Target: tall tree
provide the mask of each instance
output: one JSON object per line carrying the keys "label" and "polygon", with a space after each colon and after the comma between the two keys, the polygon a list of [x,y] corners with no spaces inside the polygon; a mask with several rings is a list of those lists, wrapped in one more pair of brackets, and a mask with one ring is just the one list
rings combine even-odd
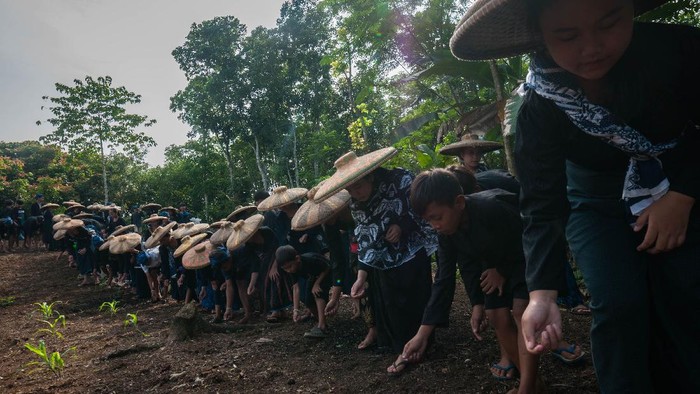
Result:
{"label": "tall tree", "polygon": [[[43,99],[51,103],[49,109],[53,116],[46,121],[57,129],[49,134],[40,138],[42,142],[55,144],[73,151],[94,151],[99,152],[102,164],[102,174],[105,204],[109,201],[109,191],[107,177],[106,151],[119,150],[133,157],[142,157],[143,151],[149,147],[155,146],[155,140],[142,132],[137,132],[136,128],[152,126],[156,121],[143,115],[127,113],[125,106],[140,103],[142,97],[122,87],[112,87],[112,80],[109,76],[94,78],[87,76],[84,81],[75,78],[73,86],[57,83],[55,85],[56,91],[61,95],[56,97],[44,96]],[[42,121],[36,121],[39,126]]]}

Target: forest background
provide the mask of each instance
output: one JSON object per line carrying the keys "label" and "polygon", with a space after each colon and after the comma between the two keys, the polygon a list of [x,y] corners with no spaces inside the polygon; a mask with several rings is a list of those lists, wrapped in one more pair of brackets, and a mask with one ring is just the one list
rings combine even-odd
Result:
{"label": "forest background", "polygon": [[[511,168],[509,151],[515,131],[513,122],[519,103],[514,91],[527,75],[528,56],[488,62],[465,62],[454,59],[449,50],[449,39],[469,0],[293,0],[283,4],[275,28],[247,28],[234,15],[193,23],[185,41],[171,52],[187,79],[187,87],[171,96],[171,109],[191,128],[185,144],[168,146],[164,165],[150,167],[143,159],[148,148],[154,144],[146,130],[156,120],[127,111],[138,112],[138,86],[123,87],[107,76],[79,76],[70,84],[56,83],[55,92],[45,97],[46,120],[56,129],[38,141],[0,142],[0,198],[30,201],[36,193],[43,193],[48,203],[72,199],[86,203],[111,201],[127,208],[152,201],[171,206],[184,202],[206,222],[226,216],[235,205],[251,203],[255,190],[270,190],[279,185],[310,188],[333,172],[333,161],[351,149],[360,154],[391,145],[401,152],[388,164],[416,171],[456,163],[454,158],[437,154],[438,149],[467,133],[506,143],[506,150],[488,154],[485,159],[491,168]],[[700,3],[696,0],[673,0],[639,19],[700,26]]]}

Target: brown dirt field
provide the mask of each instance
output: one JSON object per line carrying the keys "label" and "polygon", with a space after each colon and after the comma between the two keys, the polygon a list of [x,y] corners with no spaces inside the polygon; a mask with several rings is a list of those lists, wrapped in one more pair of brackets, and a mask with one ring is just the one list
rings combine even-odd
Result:
{"label": "brown dirt field", "polygon": [[[397,355],[354,349],[365,333],[364,322],[350,320],[350,303],[344,298],[339,315],[331,319],[328,338],[319,341],[305,339],[301,336],[313,323],[292,324],[289,320],[273,325],[256,315],[250,327],[227,334],[202,334],[189,341],[169,344],[166,339],[171,318],[183,304],[142,302],[118,289],[109,289],[97,286],[77,287],[77,270],[66,267],[65,260],[55,264],[56,253],[50,252],[0,254],[0,297],[15,296],[14,304],[0,307],[0,393],[99,393],[194,392],[198,393],[259,392],[303,393],[312,392],[416,392],[504,393],[515,385],[511,382],[498,382],[490,376],[487,366],[497,358],[498,350],[492,330],[483,342],[476,341],[468,328],[469,307],[462,286],[457,286],[450,327],[437,330],[436,343],[429,351],[425,361],[398,377],[389,378],[384,370]],[[590,359],[582,366],[568,368],[547,354],[541,359],[540,372],[548,384],[550,393],[586,393],[599,391]],[[36,344],[43,337],[50,351],[77,348],[65,357],[65,368],[61,377],[55,377],[46,369],[29,373],[34,367],[26,365],[36,357],[23,347],[26,342]],[[67,326],[60,330],[66,337],[62,340],[36,331],[45,324],[38,321],[40,314],[32,303],[60,301],[55,308],[66,316]],[[584,350],[589,354],[588,333],[591,318],[563,312],[564,328],[568,339],[582,344]],[[121,308],[115,317],[97,311],[101,302],[119,299]],[[150,336],[143,336],[133,329],[122,327],[126,313],[136,313],[139,318],[139,328]]]}

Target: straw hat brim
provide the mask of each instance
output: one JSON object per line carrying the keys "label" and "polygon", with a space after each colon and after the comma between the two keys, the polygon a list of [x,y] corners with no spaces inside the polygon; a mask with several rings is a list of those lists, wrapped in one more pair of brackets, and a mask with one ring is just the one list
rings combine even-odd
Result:
{"label": "straw hat brim", "polygon": [[62,220],[64,218],[69,216],[64,214],[63,214],[60,214],[53,216],[52,220],[55,224],[56,223]]}
{"label": "straw hat brim", "polygon": [[174,230],[171,235],[173,237],[176,239],[180,239],[184,237],[185,236],[185,232],[187,231],[194,226],[194,223],[190,222],[191,223],[182,223],[178,225],[177,229]]}
{"label": "straw hat brim", "polygon": [[260,211],[267,211],[280,208],[295,202],[304,197],[308,191],[306,188],[292,188],[291,189],[287,189],[282,192],[273,191],[271,195],[260,203],[256,208]]}
{"label": "straw hat brim", "polygon": [[[488,60],[512,57],[534,51],[543,47],[541,36],[529,26],[525,0],[478,0],[469,7],[457,26],[450,40],[450,49],[455,57],[465,60]],[[666,0],[635,0],[635,14],[640,15],[668,1]]]}
{"label": "straw hat brim", "polygon": [[174,257],[179,257],[186,253],[190,249],[196,245],[201,241],[206,238],[207,234],[201,233],[191,237],[187,236],[183,238],[181,245],[177,248],[173,254]]}
{"label": "straw hat brim", "polygon": [[110,254],[122,254],[126,253],[130,251],[140,244],[141,240],[141,235],[134,233],[125,234],[119,235],[114,238],[110,241],[109,250]]}
{"label": "straw hat brim", "polygon": [[161,209],[162,206],[160,204],[154,203],[149,203],[141,206],[140,209],[145,210],[151,210],[155,209],[156,210]]}
{"label": "straw hat brim", "polygon": [[60,205],[53,203],[49,203],[41,206],[41,209],[55,209],[60,207]]}
{"label": "straw hat brim", "polygon": [[59,240],[63,239],[65,237],[67,230],[57,230],[53,235],[53,239],[58,241]]}
{"label": "straw hat brim", "polygon": [[257,214],[248,218],[244,221],[237,222],[236,225],[242,222],[242,225],[235,227],[226,242],[226,248],[232,251],[244,245],[256,232],[262,226],[264,219],[263,215]]}
{"label": "straw hat brim", "polygon": [[126,233],[127,231],[131,231],[135,229],[135,225],[131,224],[131,225],[122,226],[119,228],[113,231],[110,235],[114,235],[115,236]]}
{"label": "straw hat brim", "polygon": [[249,205],[251,206],[245,206],[237,209],[230,213],[226,218],[227,221],[235,221],[235,218],[239,215],[245,212],[248,212],[257,210],[257,206],[253,205]]}
{"label": "straw hat brim", "polygon": [[93,204],[88,206],[85,208],[88,210],[94,211],[98,211],[101,210],[103,206],[100,204]]}
{"label": "straw hat brim", "polygon": [[98,250],[101,251],[108,250],[111,242],[115,237],[113,236],[110,236],[99,246]]}
{"label": "straw hat brim", "polygon": [[145,243],[145,247],[148,249],[152,248],[158,245],[158,244],[165,235],[169,233],[172,228],[178,223],[175,222],[171,222],[166,225],[157,227],[152,234]]}
{"label": "straw hat brim", "polygon": [[466,148],[470,147],[483,153],[487,153],[493,151],[503,148],[503,144],[494,141],[478,140],[466,140],[464,141],[459,141],[442,147],[439,151],[440,154],[447,155],[459,156],[461,151]]}
{"label": "straw hat brim", "polygon": [[346,163],[339,163],[347,154],[339,159],[335,164],[337,170],[330,178],[326,179],[315,194],[314,200],[320,202],[348,186],[367,175],[379,167],[398,153],[396,149],[392,147],[388,147],[371,152],[362,156],[353,158],[352,160]]}
{"label": "straw hat brim", "polygon": [[204,232],[210,227],[208,223],[198,223],[200,224],[195,224],[187,229],[182,235],[183,236],[191,236]]}
{"label": "straw hat brim", "polygon": [[154,215],[147,218],[142,221],[143,224],[149,224],[153,222],[165,221],[170,220],[166,217],[158,215]]}
{"label": "straw hat brim", "polygon": [[89,219],[93,218],[93,214],[84,212],[73,216],[73,219]]}
{"label": "straw hat brim", "polygon": [[183,267],[187,269],[199,269],[204,268],[210,265],[210,255],[212,248],[212,244],[209,240],[198,244],[190,249],[183,255],[182,262]]}
{"label": "straw hat brim", "polygon": [[77,219],[72,219],[66,220],[65,216],[64,218],[54,224],[52,228],[57,231],[60,230],[67,230],[83,226],[84,224],[85,223],[81,220]]}
{"label": "straw hat brim", "polygon": [[65,211],[77,209],[78,210],[82,211],[86,210],[86,207],[81,204],[74,204],[72,205],[67,207]]}
{"label": "straw hat brim", "polygon": [[214,232],[210,239],[211,243],[217,245],[224,245],[230,236],[233,231],[233,223],[226,220],[225,224],[222,224],[216,232]]}
{"label": "straw hat brim", "polygon": [[322,224],[349,205],[351,198],[350,194],[345,190],[341,190],[320,202],[313,200],[309,200],[302,205],[297,211],[293,217],[291,223],[291,229],[298,231],[302,231]]}
{"label": "straw hat brim", "polygon": [[178,209],[174,207],[170,206],[168,206],[160,208],[160,211],[167,211],[178,212]]}
{"label": "straw hat brim", "polygon": [[62,202],[62,205],[67,208],[74,205],[79,205],[81,204],[77,202],[72,200],[68,200],[70,201],[66,201]]}

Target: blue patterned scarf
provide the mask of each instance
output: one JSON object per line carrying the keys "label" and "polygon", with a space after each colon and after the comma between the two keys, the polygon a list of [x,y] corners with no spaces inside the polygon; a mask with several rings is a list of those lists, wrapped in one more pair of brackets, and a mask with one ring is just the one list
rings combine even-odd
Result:
{"label": "blue patterned scarf", "polygon": [[655,145],[639,132],[626,124],[620,119],[605,108],[589,101],[572,76],[545,56],[536,56],[532,60],[523,90],[532,89],[539,95],[554,102],[558,108],[562,110],[576,127],[587,133],[628,154],[630,159],[622,193],[622,197],[633,215],[638,216],[650,205],[668,192],[670,184],[663,171],[661,161],[656,157],[677,146],[677,140]]}

